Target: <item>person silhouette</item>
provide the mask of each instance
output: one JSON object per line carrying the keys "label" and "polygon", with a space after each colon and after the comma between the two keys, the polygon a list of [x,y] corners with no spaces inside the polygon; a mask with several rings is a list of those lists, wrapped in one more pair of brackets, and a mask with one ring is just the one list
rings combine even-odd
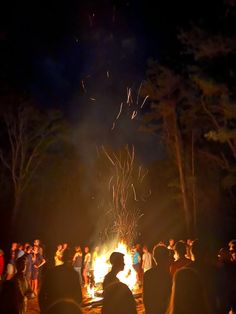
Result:
{"label": "person silhouette", "polygon": [[134,298],[130,290],[127,285],[119,281],[119,279],[115,276],[124,269],[124,254],[117,252],[113,252],[110,257],[110,262],[112,266],[111,270],[105,277],[103,283],[103,299],[102,314],[137,314],[136,305]]}
{"label": "person silhouette", "polygon": [[154,247],[153,252],[153,258],[156,265],[144,273],[143,286],[143,300],[146,314],[165,314],[167,309],[170,295],[171,291],[171,287],[172,281],[169,268],[170,266],[170,254],[169,250],[164,244],[159,244]]}
{"label": "person silhouette", "polygon": [[80,305],[82,301],[82,294],[80,282],[78,274],[74,269],[72,265],[72,260],[70,250],[66,249],[63,255],[63,264],[58,266],[54,266],[53,268],[49,269],[45,273],[43,277],[42,284],[39,294],[39,304],[41,313],[46,313],[51,305],[61,299],[67,298],[72,300]]}

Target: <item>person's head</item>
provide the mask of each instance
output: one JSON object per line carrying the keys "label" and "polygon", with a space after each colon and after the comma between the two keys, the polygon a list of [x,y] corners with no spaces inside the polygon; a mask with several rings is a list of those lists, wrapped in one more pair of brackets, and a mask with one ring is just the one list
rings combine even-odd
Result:
{"label": "person's head", "polygon": [[90,252],[89,251],[89,247],[87,246],[85,246],[84,251],[86,253]]}
{"label": "person's head", "polygon": [[231,259],[233,262],[236,261],[236,239],[234,239],[230,241],[228,245],[229,245],[229,250],[231,257]]}
{"label": "person's head", "polygon": [[148,251],[148,249],[146,245],[144,245],[142,251],[143,249],[143,253],[147,253]]}
{"label": "person's head", "polygon": [[11,247],[12,252],[13,251],[18,249],[18,243],[16,242],[12,242]]}
{"label": "person's head", "polygon": [[169,246],[173,247],[175,243],[174,239],[172,238],[170,238],[169,241]]}
{"label": "person's head", "polygon": [[41,244],[41,243],[40,239],[35,239],[33,244],[35,245],[33,246],[40,246]]}
{"label": "person's head", "polygon": [[229,249],[224,247],[220,249],[218,253],[218,260],[223,263],[225,263],[230,262],[231,256],[230,251],[228,250]]}
{"label": "person's head", "polygon": [[0,256],[3,256],[4,255],[4,251],[0,249]]}
{"label": "person's head", "polygon": [[79,253],[82,253],[81,247],[78,245],[75,247],[75,251]]}
{"label": "person's head", "polygon": [[39,252],[39,246],[38,245],[34,245],[33,248],[33,252],[34,254],[38,254]]}
{"label": "person's head", "polygon": [[192,259],[195,261],[201,262],[205,262],[206,258],[206,257],[208,254],[208,249],[207,242],[206,242],[203,240],[195,239],[197,240],[194,240],[191,247],[191,251]]}
{"label": "person's head", "polygon": [[72,253],[70,249],[67,249],[63,251],[62,259],[65,264],[71,264],[72,262],[73,251]]}
{"label": "person's head", "polygon": [[29,244],[25,246],[25,251],[24,249],[25,253],[27,253],[28,254],[32,252],[32,246]]}
{"label": "person's head", "polygon": [[63,247],[62,244],[58,244],[57,246],[57,250],[60,251],[64,248]]}
{"label": "person's head", "polygon": [[188,314],[186,313],[199,314],[199,313],[204,314],[209,313],[209,308],[203,284],[197,272],[193,269],[185,267],[187,268],[180,268],[175,274],[173,280],[172,289],[169,307],[168,314]]}
{"label": "person's head", "polygon": [[66,242],[62,244],[63,251],[64,249],[65,251],[68,247],[68,242],[67,244]]}
{"label": "person's head", "polygon": [[156,264],[156,265],[160,266],[164,266],[168,267],[170,263],[170,258],[169,251],[165,245],[156,245],[153,250],[153,257]]}
{"label": "person's head", "polygon": [[110,259],[109,259],[113,269],[116,269],[118,271],[122,271],[124,268],[124,254],[119,252],[114,252],[110,255]]}
{"label": "person's head", "polygon": [[177,242],[176,243],[174,247],[174,249],[178,257],[184,257],[186,253],[186,244],[182,241],[181,240]]}

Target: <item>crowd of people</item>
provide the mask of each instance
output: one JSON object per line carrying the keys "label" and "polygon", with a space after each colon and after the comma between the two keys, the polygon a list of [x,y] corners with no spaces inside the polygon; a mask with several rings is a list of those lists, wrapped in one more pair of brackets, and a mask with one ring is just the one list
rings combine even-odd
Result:
{"label": "crowd of people", "polygon": [[[201,241],[197,239],[188,241],[170,239],[168,243],[160,242],[154,246],[151,252],[146,245],[137,244],[131,249],[133,268],[136,273],[137,286],[142,292],[143,302],[146,314],[213,314],[217,313],[221,314],[236,313],[236,240],[232,240],[224,247],[218,250],[217,254],[212,253],[206,241]],[[0,313],[27,313],[27,300],[31,298],[38,298],[41,313],[80,313],[84,293],[89,285],[94,284],[94,264],[100,253],[99,246],[94,247],[91,251],[88,245],[83,248],[77,244],[72,251],[67,242],[58,244],[53,255],[53,259],[49,259],[45,253],[45,248],[37,238],[32,245],[28,243],[22,244],[13,242],[7,255],[0,248]],[[111,267],[102,284],[103,290],[103,299],[102,314],[137,314],[135,299],[131,290],[117,278],[117,274],[123,270],[125,265],[124,254],[114,251],[110,256],[109,260]]]}

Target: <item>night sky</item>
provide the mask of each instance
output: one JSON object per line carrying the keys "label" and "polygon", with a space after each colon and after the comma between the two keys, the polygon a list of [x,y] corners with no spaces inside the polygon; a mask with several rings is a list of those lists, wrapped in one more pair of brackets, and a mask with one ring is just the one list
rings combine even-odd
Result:
{"label": "night sky", "polygon": [[[58,106],[70,113],[68,104],[81,90],[81,81],[90,78],[89,82],[93,89],[95,84],[109,71],[113,84],[122,89],[126,83],[130,85],[141,81],[144,75],[147,59],[152,57],[161,61],[167,61],[179,54],[179,49],[176,36],[179,27],[187,27],[190,21],[198,20],[207,16],[209,21],[217,7],[216,0],[212,8],[209,1],[193,1],[187,4],[183,1],[164,1],[156,2],[148,1],[71,1],[25,1],[16,3],[13,7],[9,2],[7,10],[1,10],[1,41],[3,56],[1,60],[5,67],[4,78],[9,80],[17,86],[31,92],[42,105],[49,106]],[[117,93],[121,93],[118,88]]]}
{"label": "night sky", "polygon": [[[110,142],[119,144],[126,143],[133,143],[140,147],[140,157],[144,162],[151,154],[143,154],[143,150],[148,151],[153,146],[152,139],[143,135],[137,137],[135,121],[131,122],[121,118],[115,130],[111,133],[112,123],[119,110],[121,102],[127,98],[127,88],[131,88],[136,93],[144,77],[148,59],[152,58],[162,62],[169,62],[180,55],[180,48],[177,38],[177,33],[181,27],[189,27],[190,21],[198,21],[207,16],[209,21],[213,13],[218,9],[215,0],[213,12],[211,5],[212,1],[192,1],[188,4],[183,1],[162,1],[158,2],[148,1],[71,1],[28,1],[18,2],[13,6],[9,3],[6,11],[2,10],[1,42],[3,55],[1,59],[3,81],[9,82],[22,91],[29,93],[40,106],[61,109],[74,125],[78,125],[78,134],[83,130],[83,138],[78,137],[77,132],[71,137],[76,141],[82,142],[86,136],[85,160],[87,156],[88,139],[91,139],[92,145]],[[160,148],[156,155],[152,155],[154,159],[163,156]]]}
{"label": "night sky", "polygon": [[1,10],[0,39],[1,56],[0,63],[0,79],[3,86],[7,85],[31,95],[37,105],[43,108],[56,108],[62,110],[68,120],[75,128],[70,140],[78,146],[83,160],[88,163],[92,160],[97,146],[103,144],[112,144],[118,147],[126,143],[136,145],[138,152],[138,156],[146,165],[157,159],[161,159],[164,153],[156,138],[142,134],[137,135],[138,124],[136,119],[132,121],[123,117],[112,131],[112,124],[119,110],[121,102],[127,98],[127,88],[131,88],[136,93],[144,77],[148,59],[152,58],[167,64],[182,58],[180,54],[181,47],[177,39],[177,34],[180,28],[188,28],[191,22],[210,23],[222,9],[221,1],[205,1],[201,0],[187,1],[141,1],[137,0],[123,1],[81,1],[69,0],[65,1],[45,0],[27,1],[10,2]]}

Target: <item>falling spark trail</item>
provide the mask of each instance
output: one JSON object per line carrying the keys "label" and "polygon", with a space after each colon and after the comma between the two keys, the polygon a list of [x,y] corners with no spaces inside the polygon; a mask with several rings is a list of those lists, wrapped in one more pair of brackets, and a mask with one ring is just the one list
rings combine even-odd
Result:
{"label": "falling spark trail", "polygon": [[142,84],[140,84],[137,96],[136,104],[138,105],[140,92],[143,82],[140,83]]}
{"label": "falling spark trail", "polygon": [[93,101],[95,101],[97,99],[90,97],[89,99]]}
{"label": "falling spark trail", "polygon": [[136,196],[136,192],[133,184],[131,184],[133,190],[134,196],[134,200],[137,201],[138,201]]}
{"label": "falling spark trail", "polygon": [[83,80],[82,79],[81,84],[83,89],[86,94],[86,90],[85,85]]}
{"label": "falling spark trail", "polygon": [[115,167],[115,163],[114,162],[106,151],[103,145],[102,148],[104,152],[107,157],[111,162]]}
{"label": "falling spark trail", "polygon": [[109,72],[110,71],[105,72],[107,73],[107,78],[109,78],[110,77]]}
{"label": "falling spark trail", "polygon": [[115,127],[115,122],[113,122],[111,130],[113,130]]}
{"label": "falling spark trail", "polygon": [[129,107],[131,103],[130,99],[131,101],[131,88],[127,88],[127,99],[126,103],[129,104]]}
{"label": "falling spark trail", "polygon": [[135,118],[137,115],[137,111],[135,109],[132,114],[131,120]]}
{"label": "falling spark trail", "polygon": [[142,183],[143,180],[146,175],[147,175],[148,171],[148,169],[143,175],[140,181]]}
{"label": "falling spark trail", "polygon": [[109,191],[111,187],[111,183],[113,179],[113,176],[112,176],[109,181],[108,187],[109,185]]}
{"label": "falling spark trail", "polygon": [[144,100],[140,108],[142,108],[144,105],[146,101],[149,96],[150,95],[147,95]]}
{"label": "falling spark trail", "polygon": [[116,118],[117,121],[122,111],[123,105],[123,103],[121,103],[119,112]]}

